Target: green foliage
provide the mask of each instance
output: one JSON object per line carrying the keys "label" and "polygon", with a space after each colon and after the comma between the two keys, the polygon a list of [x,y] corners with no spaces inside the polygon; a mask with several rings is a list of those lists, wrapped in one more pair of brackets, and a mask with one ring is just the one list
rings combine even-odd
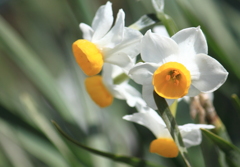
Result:
{"label": "green foliage", "polygon": [[162,166],[152,164],[144,160],[134,157],[129,157],[120,155],[116,155],[114,154],[101,151],[88,147],[76,141],[66,134],[59,126],[56,122],[52,121],[52,122],[60,133],[67,139],[78,146],[79,147],[97,155],[105,157],[117,162],[120,162],[125,163],[131,165],[135,167],[154,167],[158,166],[160,167]]}
{"label": "green foliage", "polygon": [[202,129],[203,134],[210,138],[213,142],[216,145],[224,152],[226,161],[228,165],[232,167],[236,167],[239,166],[240,162],[240,149],[235,146],[227,141],[226,141],[218,136],[207,130]]}

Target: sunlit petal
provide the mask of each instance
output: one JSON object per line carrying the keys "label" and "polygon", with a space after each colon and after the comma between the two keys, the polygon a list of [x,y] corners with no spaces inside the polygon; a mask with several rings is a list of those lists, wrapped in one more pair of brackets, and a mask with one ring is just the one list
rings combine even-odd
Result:
{"label": "sunlit petal", "polygon": [[113,23],[113,17],[112,8],[112,4],[109,2],[107,2],[106,5],[101,6],[96,13],[96,14],[93,20],[92,24],[92,28],[94,31],[93,37],[93,41],[96,41],[102,38],[110,29]]}
{"label": "sunlit petal", "polygon": [[181,55],[182,56],[195,56],[195,55],[200,53],[207,54],[208,50],[206,39],[200,27],[190,27],[192,28],[187,28],[182,30],[178,32],[174,35],[172,37],[173,40],[178,44]]}
{"label": "sunlit petal", "polygon": [[170,38],[164,36],[158,35],[160,34],[153,33],[149,30],[145,35],[142,40],[141,46],[142,50],[141,51],[141,55],[142,59],[146,62],[159,63],[161,64],[169,61],[174,60],[175,56],[177,56],[179,53],[178,45],[177,45],[175,41],[174,41]]}
{"label": "sunlit petal", "polygon": [[194,70],[191,71],[192,79],[192,85],[202,92],[208,93],[209,92],[215,91],[217,89],[226,81],[228,74],[228,73],[222,65],[215,59],[207,55],[203,54],[199,54],[195,56],[195,62],[198,68],[198,70],[192,71]]}

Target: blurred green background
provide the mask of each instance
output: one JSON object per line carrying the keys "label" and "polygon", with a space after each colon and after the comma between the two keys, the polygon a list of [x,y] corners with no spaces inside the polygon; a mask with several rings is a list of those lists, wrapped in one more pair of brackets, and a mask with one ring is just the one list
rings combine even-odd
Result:
{"label": "blurred green background", "polygon": [[[117,100],[109,107],[102,109],[98,108],[90,99],[85,91],[83,83],[85,76],[74,60],[71,49],[72,42],[83,37],[78,25],[81,21],[90,25],[98,7],[106,3],[107,0],[0,0],[0,128],[0,167],[7,167],[38,167],[42,166],[57,167],[79,166],[88,167],[127,167],[128,165],[112,161],[85,151],[66,140],[58,133],[51,120],[56,121],[65,132],[74,139],[90,147],[116,154],[134,156],[148,160],[156,164],[162,164],[166,166],[181,166],[177,159],[168,159],[149,153],[148,148],[150,143],[154,138],[153,134],[146,128],[123,120],[122,116],[136,112],[135,108],[129,108],[125,101]],[[173,18],[179,29],[200,25],[207,38],[209,49],[209,54],[218,60],[229,72],[229,77],[225,84],[214,93],[214,105],[219,116],[225,125],[230,138],[235,145],[240,146],[240,109],[235,106],[231,97],[234,94],[240,95],[240,10],[240,0],[190,0],[166,0],[164,11]],[[121,7],[126,13],[126,26],[130,25],[143,15],[154,12],[152,5],[150,0],[112,0],[114,17]],[[182,100],[177,107],[177,119],[179,124],[194,122],[189,115],[189,105]],[[193,166],[204,166],[203,158],[200,147],[198,146],[189,149],[189,159]],[[144,35],[147,28],[141,31]],[[139,86],[131,82],[135,86],[140,90]]]}

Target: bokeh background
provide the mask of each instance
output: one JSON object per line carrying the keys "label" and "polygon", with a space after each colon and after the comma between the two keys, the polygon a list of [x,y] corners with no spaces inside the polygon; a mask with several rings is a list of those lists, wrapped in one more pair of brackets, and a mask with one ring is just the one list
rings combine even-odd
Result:
{"label": "bokeh background", "polygon": [[[134,108],[128,107],[125,101],[115,99],[113,104],[109,107],[101,109],[95,105],[87,95],[83,84],[85,76],[75,61],[70,47],[74,41],[83,38],[78,23],[83,22],[90,25],[98,7],[106,3],[107,0],[0,0],[0,138],[0,167],[67,167],[71,166],[96,167],[125,167],[129,166],[90,153],[76,146],[61,136],[51,122],[53,119],[70,136],[76,140],[92,148],[116,154],[134,156],[145,159],[154,163],[172,167],[181,165],[177,159],[167,159],[148,152],[149,144],[154,138],[153,134],[146,128],[123,120],[122,116],[136,112]],[[230,139],[236,146],[240,146],[240,111],[232,98],[233,94],[240,95],[240,4],[240,0],[166,0],[164,11],[173,18],[179,29],[200,25],[207,38],[209,49],[209,55],[217,59],[229,72],[229,76],[225,84],[214,93],[214,105],[218,114],[225,126]],[[121,7],[126,13],[126,27],[137,21],[143,15],[155,12],[150,0],[112,0],[114,17]],[[178,106],[176,118],[179,124],[194,122],[190,117],[188,103],[181,101]],[[200,167],[205,166],[200,146],[189,148],[189,159],[193,166]],[[130,83],[140,90],[140,86],[131,81]],[[152,26],[142,30],[143,35]],[[213,162],[219,158],[212,156]]]}

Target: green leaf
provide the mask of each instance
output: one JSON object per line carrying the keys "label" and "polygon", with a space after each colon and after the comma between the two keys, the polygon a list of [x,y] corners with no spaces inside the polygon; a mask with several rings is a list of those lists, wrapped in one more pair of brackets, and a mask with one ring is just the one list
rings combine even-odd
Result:
{"label": "green leaf", "polygon": [[226,161],[229,166],[234,167],[239,167],[240,161],[240,152],[239,148],[228,142],[211,132],[207,130],[203,129],[201,129],[204,135],[205,135],[211,139],[225,154]]}
{"label": "green leaf", "polygon": [[161,116],[165,123],[171,135],[178,146],[179,149],[182,157],[186,166],[190,167],[191,166],[187,158],[186,151],[186,149],[183,143],[182,138],[175,119],[172,114],[165,99],[162,97],[160,97],[154,90],[154,99],[156,104],[158,108],[159,114]]}
{"label": "green leaf", "polygon": [[223,155],[224,153],[219,150],[217,146],[213,143],[211,139],[209,139],[206,135],[202,135],[202,141],[200,145],[202,155],[204,160],[205,166],[206,167],[211,167],[215,166],[220,167],[224,167],[223,164],[227,164],[222,162],[225,162],[225,156]]}
{"label": "green leaf", "polygon": [[150,162],[134,157],[131,157],[119,155],[114,155],[114,154],[101,151],[88,147],[80,143],[73,139],[65,133],[55,121],[52,121],[52,122],[60,133],[67,139],[81,148],[86,150],[90,152],[110,159],[117,162],[121,162],[126,164],[131,165],[135,167],[164,167],[160,165],[151,164]]}

